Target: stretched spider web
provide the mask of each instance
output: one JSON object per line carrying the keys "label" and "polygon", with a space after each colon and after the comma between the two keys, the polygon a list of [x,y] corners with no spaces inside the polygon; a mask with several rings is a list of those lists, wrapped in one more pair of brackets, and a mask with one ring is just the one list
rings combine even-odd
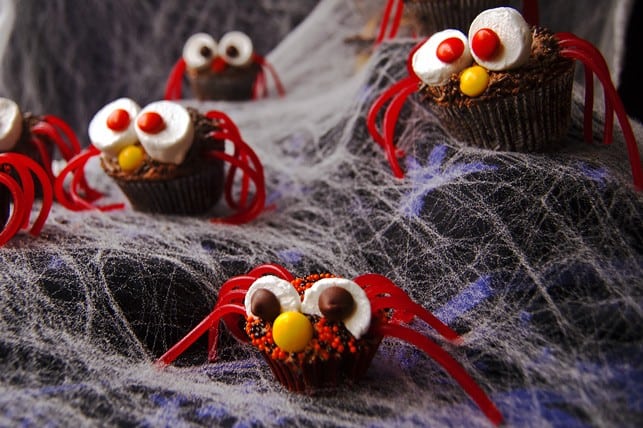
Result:
{"label": "stretched spider web", "polygon": [[[544,154],[497,153],[470,148],[451,138],[413,95],[406,103],[397,126],[397,143],[405,152],[406,179],[394,179],[383,153],[366,132],[365,115],[376,96],[405,74],[405,57],[414,42],[406,38],[382,44],[367,61],[360,60],[370,42],[360,42],[382,5],[364,1],[322,0],[300,26],[288,31],[316,2],[303,2],[300,10],[275,0],[220,17],[234,2],[221,2],[221,9],[186,10],[168,2],[141,2],[143,9],[130,8],[124,20],[101,25],[115,40],[108,51],[119,67],[110,80],[97,71],[103,90],[85,97],[93,76],[73,70],[74,61],[100,56],[100,49],[87,51],[81,36],[97,31],[58,3],[17,10],[45,23],[57,67],[69,67],[58,92],[53,76],[36,88],[9,89],[17,79],[6,70],[38,72],[47,62],[19,62],[15,40],[6,46],[2,88],[29,106],[69,118],[81,135],[92,112],[111,99],[125,94],[144,102],[161,97],[165,77],[185,39],[167,37],[169,31],[188,34],[203,27],[218,35],[233,22],[247,22],[251,32],[266,22],[276,45],[268,57],[287,87],[287,97],[237,103],[184,101],[201,110],[218,109],[230,114],[265,165],[269,206],[255,222],[242,226],[210,224],[207,217],[178,217],[142,214],[128,208],[118,213],[70,212],[56,204],[39,238],[21,233],[0,250],[0,425],[27,425],[253,426],[270,425],[325,426],[468,426],[485,424],[485,417],[435,362],[409,344],[386,339],[363,380],[355,385],[313,395],[290,394],[278,385],[257,351],[226,338],[220,361],[207,364],[205,341],[199,341],[173,366],[160,370],[151,363],[211,311],[222,283],[263,263],[280,263],[296,275],[327,271],[350,278],[370,271],[385,275],[465,337],[462,346],[448,345],[421,322],[413,327],[435,339],[461,363],[496,403],[511,426],[634,426],[641,422],[643,373],[642,352],[643,197],[633,189],[624,140],[618,128],[612,146],[601,145],[602,113],[596,110],[593,145],[582,141],[582,84],[575,85],[571,129],[558,151]],[[88,180],[107,195],[106,201],[123,201],[123,196],[95,162],[89,165]],[[90,2],[100,16],[119,16],[106,3]],[[15,15],[14,32],[25,33],[23,17]],[[222,201],[209,216],[230,213]],[[44,19],[48,17],[74,16],[70,23]],[[173,40],[161,49],[154,47],[157,40]],[[144,30],[134,31],[136,19],[145,22]],[[634,124],[639,141],[643,130]],[[60,101],[71,105],[57,110]]]}

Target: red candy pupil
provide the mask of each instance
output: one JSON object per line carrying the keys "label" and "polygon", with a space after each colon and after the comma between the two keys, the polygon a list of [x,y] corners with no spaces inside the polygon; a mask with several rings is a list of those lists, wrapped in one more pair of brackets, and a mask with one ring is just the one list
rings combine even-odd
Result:
{"label": "red candy pupil", "polygon": [[107,120],[107,124],[108,128],[114,131],[121,131],[126,129],[129,125],[130,121],[130,117],[128,112],[122,109],[116,109],[108,116]]}
{"label": "red candy pupil", "polygon": [[460,39],[455,37],[451,37],[446,39],[439,44],[436,51],[437,58],[446,63],[451,63],[457,60],[461,56],[464,51],[464,42]]}
{"label": "red candy pupil", "polygon": [[475,55],[484,60],[490,60],[497,52],[500,46],[500,40],[497,34],[492,30],[488,28],[484,28],[477,31],[474,35],[471,42],[471,48]]}
{"label": "red candy pupil", "polygon": [[141,114],[137,120],[137,124],[140,129],[145,132],[151,134],[155,134],[163,130],[165,126],[163,119],[158,113],[154,112],[146,112]]}

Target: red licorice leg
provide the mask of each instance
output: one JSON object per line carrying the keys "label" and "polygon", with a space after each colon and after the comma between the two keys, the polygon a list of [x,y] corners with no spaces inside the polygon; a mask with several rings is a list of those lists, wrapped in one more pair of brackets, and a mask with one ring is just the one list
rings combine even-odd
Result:
{"label": "red licorice leg", "polygon": [[[285,96],[285,89],[276,71],[272,65],[262,56],[255,53],[253,56],[255,62],[256,62],[271,75],[275,85],[278,95],[281,97]],[[264,83],[265,86],[265,80]]]}
{"label": "red licorice leg", "polygon": [[73,155],[80,153],[81,149],[80,143],[76,135],[71,128],[66,122],[59,118],[55,116],[51,115],[47,115],[42,119],[48,123],[55,127],[65,138],[69,142],[70,150]]}
{"label": "red licorice leg", "polygon": [[249,272],[248,275],[249,276],[257,278],[264,275],[273,275],[290,282],[295,279],[293,275],[284,267],[276,264],[265,264],[256,267]]}
{"label": "red licorice leg", "polygon": [[556,35],[560,41],[562,49],[561,54],[571,58],[580,60],[597,75],[603,87],[606,105],[605,129],[604,142],[609,143],[612,137],[612,131],[613,111],[617,117],[625,138],[635,188],[643,191],[643,172],[636,140],[624,107],[612,82],[606,63],[599,51],[591,44],[568,33],[560,33]]}
{"label": "red licorice leg", "polygon": [[391,24],[391,29],[388,36],[390,38],[394,38],[397,33],[400,24],[404,5],[403,0],[387,0],[383,13],[379,31],[375,41],[376,46],[384,40],[393,9],[395,6],[395,13],[393,21]]}
{"label": "red licorice leg", "polygon": [[[121,203],[103,206],[97,206],[92,203],[95,199],[79,196],[78,190],[84,180],[84,169],[89,159],[100,154],[100,151],[91,145],[89,148],[72,158],[54,181],[54,194],[58,202],[66,208],[75,211],[98,209],[102,211],[109,211],[124,208],[125,204]],[[73,174],[72,182],[68,193],[64,187],[66,179],[69,174]]]}
{"label": "red licorice leg", "polygon": [[539,25],[539,0],[523,0],[522,14],[526,21],[529,25],[531,27]]}
{"label": "red licorice leg", "polygon": [[25,215],[29,215],[29,208],[26,207],[24,202],[20,185],[9,175],[0,171],[0,184],[5,186],[10,192],[13,202],[13,208],[9,217],[6,223],[0,232],[0,246],[2,246],[18,233],[24,222]]}
{"label": "red licorice leg", "polygon": [[252,93],[252,99],[259,99],[267,96],[266,79],[263,69],[259,71],[253,84]]}
{"label": "red licorice leg", "polygon": [[499,410],[482,389],[456,360],[443,349],[428,338],[409,328],[400,325],[390,324],[376,326],[376,334],[398,338],[415,346],[423,351],[440,365],[463,389],[467,393],[493,424],[498,425],[503,421],[503,417]]}
{"label": "red licorice leg", "polygon": [[73,150],[69,147],[65,141],[52,125],[44,121],[41,121],[33,126],[31,129],[32,135],[44,137],[52,141],[56,146],[62,155],[64,159],[68,160],[69,159],[74,156]]}
{"label": "red licorice leg", "polygon": [[394,141],[395,135],[395,129],[400,112],[409,95],[417,90],[417,83],[415,79],[409,78],[407,85],[394,97],[385,112],[383,122],[386,155],[393,172],[397,178],[404,178],[404,173],[398,162],[398,157],[405,156],[402,150],[396,149]]}
{"label": "red licorice leg", "polygon": [[186,64],[182,57],[175,64],[172,69],[168,77],[164,94],[164,100],[176,100],[181,99],[182,93],[182,85],[183,77],[185,73],[186,69]]}
{"label": "red licorice leg", "polygon": [[461,342],[461,336],[427,310],[420,305],[412,301],[406,293],[387,278],[381,275],[375,274],[364,274],[353,280],[364,289],[371,303],[371,308],[372,312],[376,312],[381,309],[392,309],[394,312],[393,316],[403,322],[408,323],[416,316],[424,321],[432,327],[442,336],[448,340],[457,343]]}
{"label": "red licorice leg", "polygon": [[245,308],[239,305],[230,304],[217,307],[191,331],[157,360],[156,364],[161,367],[170,364],[184,352],[199,338],[209,330],[212,326],[220,321],[222,317],[233,314],[237,314],[245,317]]}
{"label": "red licorice leg", "polygon": [[[38,235],[42,229],[51,209],[53,202],[53,191],[51,181],[44,168],[32,159],[24,156],[20,156],[20,160],[26,169],[37,178],[40,183],[42,191],[41,204],[40,212],[32,226],[29,233],[34,236]],[[29,199],[27,202],[29,203],[27,210],[30,210],[34,199]]]}
{"label": "red licorice leg", "polygon": [[[255,188],[255,192],[253,200],[245,206],[239,206],[238,212],[234,215],[221,219],[212,219],[213,222],[222,222],[234,224],[241,224],[250,221],[259,215],[263,209],[265,204],[265,186],[263,168],[258,158],[252,149],[242,140],[235,127],[235,132],[216,132],[211,134],[211,137],[217,139],[226,139],[232,142],[235,147],[235,156],[231,156],[223,151],[211,151],[206,154],[209,157],[221,159],[231,164],[231,170],[238,168],[253,181]],[[228,179],[225,188],[230,189],[232,177],[228,173]],[[246,191],[242,189],[242,193]]]}
{"label": "red licorice leg", "polygon": [[42,165],[45,169],[50,178],[54,178],[53,172],[51,167],[52,165],[52,161],[48,151],[46,147],[46,143],[37,135],[33,135],[30,143],[35,147],[38,152]]}

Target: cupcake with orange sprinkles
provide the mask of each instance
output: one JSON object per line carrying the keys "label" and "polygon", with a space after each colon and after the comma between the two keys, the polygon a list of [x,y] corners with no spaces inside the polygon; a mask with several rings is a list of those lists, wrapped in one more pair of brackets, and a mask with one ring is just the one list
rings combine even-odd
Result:
{"label": "cupcake with orange sprinkles", "polygon": [[363,289],[351,281],[328,274],[312,274],[289,282],[274,276],[265,276],[255,281],[248,290],[244,301],[247,315],[245,331],[252,345],[260,351],[278,381],[291,391],[310,392],[326,387],[333,387],[346,382],[354,382],[364,375],[383,337],[368,332],[371,322],[371,310],[369,301]]}

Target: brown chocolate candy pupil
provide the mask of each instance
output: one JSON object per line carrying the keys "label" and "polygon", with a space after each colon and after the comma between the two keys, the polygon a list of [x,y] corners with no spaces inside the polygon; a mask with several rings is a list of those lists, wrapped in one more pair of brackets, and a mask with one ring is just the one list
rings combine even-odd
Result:
{"label": "brown chocolate candy pupil", "polygon": [[281,312],[281,306],[275,294],[266,289],[258,289],[253,294],[251,300],[251,312],[266,322],[272,323]]}
{"label": "brown chocolate candy pupil", "polygon": [[202,46],[199,52],[203,57],[207,58],[211,57],[212,53],[212,50],[207,46]]}
{"label": "brown chocolate candy pupil", "polygon": [[234,46],[228,46],[226,50],[226,54],[230,57],[233,58],[237,58],[235,57],[239,56],[239,50]]}
{"label": "brown chocolate candy pupil", "polygon": [[355,305],[354,300],[350,292],[341,287],[334,286],[326,289],[320,294],[318,304],[320,311],[328,320],[335,321],[341,321],[349,317],[353,312]]}

